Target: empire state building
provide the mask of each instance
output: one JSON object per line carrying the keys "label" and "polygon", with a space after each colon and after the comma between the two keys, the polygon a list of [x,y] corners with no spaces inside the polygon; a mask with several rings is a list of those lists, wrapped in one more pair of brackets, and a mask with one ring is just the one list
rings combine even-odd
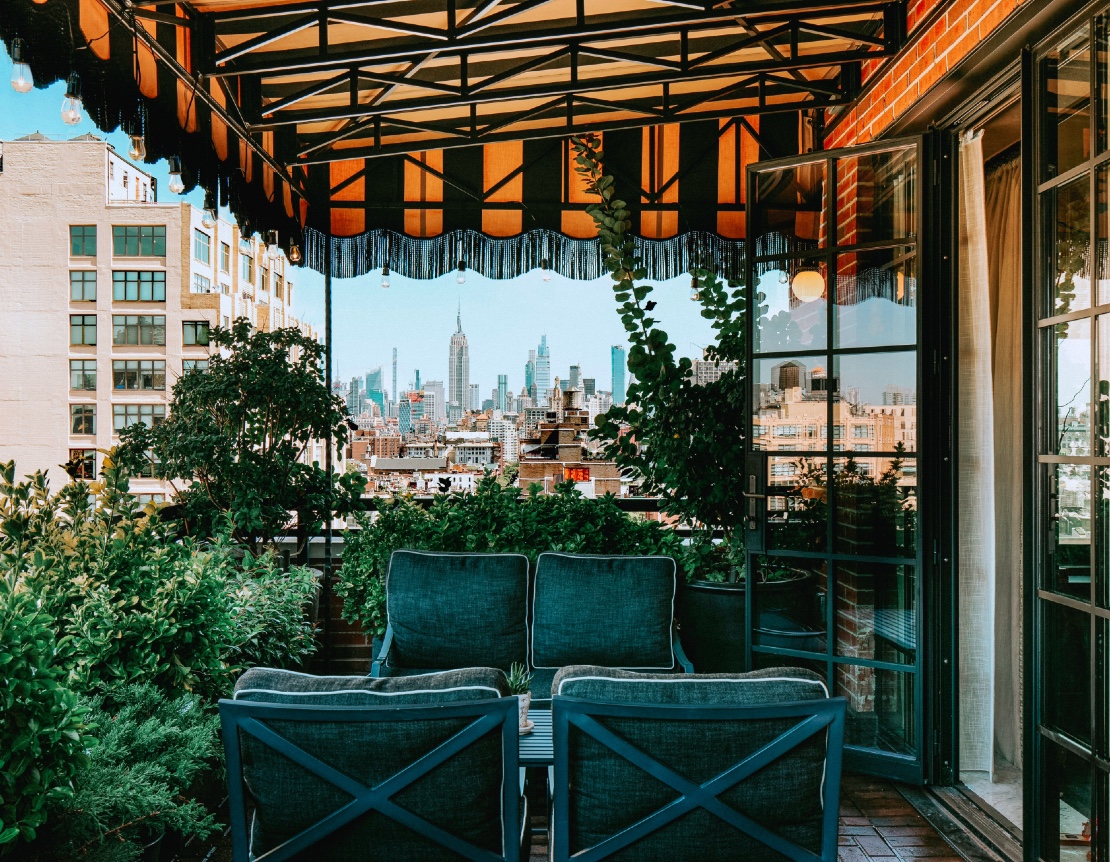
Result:
{"label": "empire state building", "polygon": [[457,331],[451,337],[449,351],[448,380],[448,406],[453,405],[460,416],[469,406],[470,381],[469,370],[469,352],[467,339],[461,328],[461,304],[460,304],[457,321]]}

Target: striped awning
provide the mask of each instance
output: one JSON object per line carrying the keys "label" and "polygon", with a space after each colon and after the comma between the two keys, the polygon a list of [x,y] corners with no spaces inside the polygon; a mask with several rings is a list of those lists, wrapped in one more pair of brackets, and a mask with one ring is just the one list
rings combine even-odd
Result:
{"label": "striped awning", "polygon": [[757,159],[796,153],[810,144],[827,110],[850,102],[858,92],[862,66],[896,52],[904,40],[904,4],[898,0],[324,0],[188,0],[5,0],[0,39],[24,38],[39,85],[80,70],[89,112],[103,129],[144,124],[150,158],[180,154],[190,180],[215,189],[248,228],[304,238],[309,264],[319,267],[329,237],[353,274],[396,257],[454,262],[465,244],[469,263],[483,257],[490,275],[513,275],[542,259],[563,270],[561,249],[595,234],[582,184],[573,169],[569,135],[588,131],[602,134],[607,167],[632,213],[633,229],[644,242],[674,242],[655,257],[685,268],[690,244],[737,242],[744,237],[744,167]]}

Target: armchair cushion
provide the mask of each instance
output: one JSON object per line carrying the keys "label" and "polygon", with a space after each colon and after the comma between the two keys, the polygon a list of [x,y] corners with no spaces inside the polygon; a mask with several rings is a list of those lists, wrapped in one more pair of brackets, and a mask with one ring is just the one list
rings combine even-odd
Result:
{"label": "armchair cushion", "polygon": [[537,668],[559,668],[570,665],[587,664],[629,668],[669,670],[674,666],[672,635],[676,581],[676,563],[668,556],[604,556],[543,553],[538,558],[533,602],[532,663]]}
{"label": "armchair cushion", "polygon": [[491,699],[510,696],[506,675],[497,668],[474,667],[412,676],[387,677],[378,679],[361,676],[319,676],[272,668],[252,668],[245,672],[235,684],[233,699],[238,700],[320,706],[406,706],[434,703],[438,704]]}
{"label": "armchair cushion", "polygon": [[397,550],[392,555],[386,581],[387,616],[394,633],[388,665],[399,668],[459,668],[471,666],[495,667],[508,671],[513,663],[527,662],[527,622],[528,558],[514,554],[466,554]]}

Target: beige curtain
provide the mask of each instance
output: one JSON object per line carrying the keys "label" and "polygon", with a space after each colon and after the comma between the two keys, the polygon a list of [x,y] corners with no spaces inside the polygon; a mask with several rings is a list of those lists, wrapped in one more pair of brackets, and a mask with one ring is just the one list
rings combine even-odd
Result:
{"label": "beige curtain", "polygon": [[989,253],[990,304],[992,327],[994,399],[996,570],[995,646],[997,666],[994,685],[995,705],[995,754],[1000,765],[1021,766],[1021,698],[1022,566],[1021,527],[1023,490],[1021,472],[1022,438],[1021,241],[1020,160],[1016,156],[993,170],[986,179],[986,230]]}
{"label": "beige curtain", "polygon": [[960,193],[959,351],[958,424],[959,442],[959,532],[960,770],[993,772],[995,628],[995,601],[994,418],[992,378],[992,341],[985,194],[981,130],[961,138],[959,175]]}

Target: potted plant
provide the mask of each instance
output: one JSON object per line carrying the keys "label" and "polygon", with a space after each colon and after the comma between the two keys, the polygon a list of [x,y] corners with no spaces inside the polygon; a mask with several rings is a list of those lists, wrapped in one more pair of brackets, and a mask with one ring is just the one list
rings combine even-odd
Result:
{"label": "potted plant", "polygon": [[638,477],[644,493],[659,495],[664,512],[699,530],[683,564],[688,578],[679,595],[679,619],[684,645],[697,670],[743,670],[744,581],[742,527],[747,502],[742,494],[746,472],[744,431],[748,415],[743,364],[745,356],[745,294],[741,285],[722,282],[711,268],[696,267],[693,272],[693,297],[716,332],[716,343],[706,349],[705,359],[722,363],[719,379],[703,385],[695,383],[690,359],[681,356],[651,314],[657,303],[635,252],[627,206],[616,193],[615,177],[603,173],[604,155],[595,136],[574,137],[577,171],[600,202],[586,208],[597,226],[605,264],[612,277],[614,294],[629,343],[628,368],[632,380],[624,403],[599,416],[592,436],[603,442],[604,454]]}
{"label": "potted plant", "polygon": [[518,663],[513,663],[507,676],[510,692],[518,697],[519,703],[519,731],[521,735],[531,733],[534,728],[534,723],[528,719],[528,713],[531,695],[530,691],[533,675],[529,672],[524,664]]}

